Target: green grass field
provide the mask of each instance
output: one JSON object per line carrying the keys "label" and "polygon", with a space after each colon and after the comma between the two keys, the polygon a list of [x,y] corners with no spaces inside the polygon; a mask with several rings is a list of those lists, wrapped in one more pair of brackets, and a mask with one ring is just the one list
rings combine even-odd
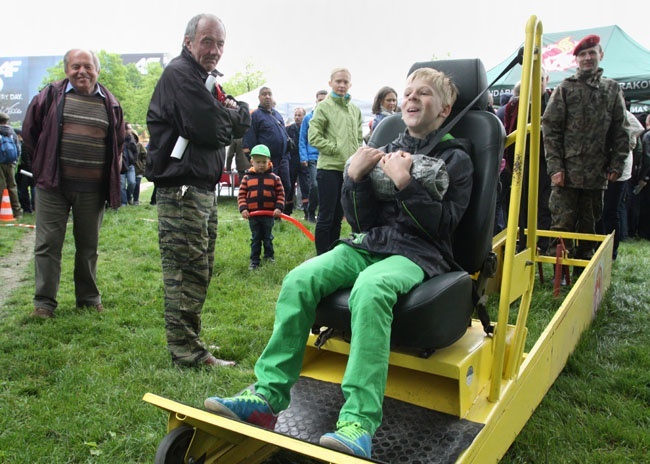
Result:
{"label": "green grass field", "polygon": [[[206,395],[229,395],[254,381],[253,366],[272,330],[275,299],[286,271],[315,254],[313,244],[298,229],[283,221],[274,229],[277,263],[248,272],[249,228],[239,217],[234,199],[221,197],[219,203],[219,230],[214,275],[203,314],[203,338],[219,357],[237,360],[237,367],[211,370],[182,370],[172,367],[166,348],[163,320],[163,295],[157,239],[156,212],[144,194],[142,206],[107,211],[101,235],[98,281],[106,311],[100,315],[90,309],[75,309],[72,281],[73,246],[71,232],[66,240],[57,318],[45,321],[31,319],[33,284],[32,266],[22,275],[14,275],[18,286],[0,308],[0,463],[151,463],[168,421],[163,412],[141,400],[144,393],[151,392],[200,407]],[[502,461],[508,463],[646,463],[650,444],[650,324],[648,316],[650,243],[642,241],[624,242],[614,267],[612,284],[593,326],[588,330],[557,381]],[[550,287],[540,285],[531,312],[531,345],[559,302],[551,297]],[[0,226],[0,261],[6,260],[14,246],[34,229]]]}

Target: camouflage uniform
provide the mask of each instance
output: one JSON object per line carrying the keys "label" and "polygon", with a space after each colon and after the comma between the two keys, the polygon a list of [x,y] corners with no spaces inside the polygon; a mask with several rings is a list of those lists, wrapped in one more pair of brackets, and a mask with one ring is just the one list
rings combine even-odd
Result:
{"label": "camouflage uniform", "polygon": [[165,296],[165,323],[168,348],[174,363],[189,365],[196,364],[210,354],[200,338],[202,309],[212,275],[217,229],[217,205],[215,192],[194,187],[164,187],[157,190],[157,200],[159,235]]}
{"label": "camouflage uniform", "polygon": [[[564,171],[564,187],[553,186],[549,202],[552,218],[551,230],[572,231],[591,234],[595,233],[595,222],[601,217],[603,205],[603,193],[607,186],[607,175],[611,172],[621,174],[629,149],[624,99],[616,81],[602,77],[602,67],[596,73],[584,73],[579,71],[559,84],[552,95],[542,119],[543,137],[549,176]],[[590,258],[592,245],[588,243],[576,250],[576,257]]]}

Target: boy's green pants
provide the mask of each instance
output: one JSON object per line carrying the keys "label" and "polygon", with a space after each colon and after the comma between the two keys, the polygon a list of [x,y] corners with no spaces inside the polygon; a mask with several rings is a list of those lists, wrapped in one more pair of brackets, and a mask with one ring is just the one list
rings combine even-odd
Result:
{"label": "boy's green pants", "polygon": [[340,243],[332,250],[305,262],[291,271],[285,278],[277,301],[274,329],[271,337],[254,369],[258,380],[255,386],[256,392],[264,395],[274,410],[278,412],[287,408],[290,402],[290,390],[299,377],[307,338],[315,319],[315,308],[322,298],[341,288],[352,288],[349,301],[352,333],[350,354],[342,385],[345,403],[339,414],[339,421],[359,422],[372,436],[381,423],[383,399],[387,377],[391,327],[393,315],[392,310],[399,294],[405,293],[424,280],[424,271],[412,261],[402,256],[387,256],[375,255]]}

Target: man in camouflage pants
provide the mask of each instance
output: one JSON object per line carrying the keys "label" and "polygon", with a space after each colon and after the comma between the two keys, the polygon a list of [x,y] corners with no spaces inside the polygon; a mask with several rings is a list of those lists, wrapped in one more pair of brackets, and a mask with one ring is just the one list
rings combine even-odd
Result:
{"label": "man in camouflage pants", "polygon": [[[581,39],[574,50],[578,67],[577,72],[560,83],[553,92],[542,119],[543,137],[549,176],[551,176],[552,190],[549,201],[552,218],[551,230],[595,234],[595,222],[601,217],[603,206],[603,195],[609,181],[615,181],[621,174],[629,148],[629,141],[626,129],[625,105],[621,90],[615,81],[602,77],[603,71],[598,65],[604,54],[600,45],[600,38],[594,34]],[[593,254],[593,242],[583,240],[571,253],[574,258],[590,259]]]}
{"label": "man in camouflage pants", "polygon": [[[206,87],[206,79],[213,76],[222,53],[226,35],[223,23],[214,15],[202,14],[192,18],[187,25],[181,54],[168,64],[156,86],[147,112],[147,124],[151,135],[145,175],[154,182],[157,189],[158,225],[165,297],[165,324],[168,348],[173,362],[180,366],[223,366],[235,363],[214,358],[200,338],[202,309],[211,279],[217,231],[217,209],[215,187],[221,175],[226,147],[234,137],[242,137],[250,125],[249,105],[226,96],[219,85]],[[185,149],[176,154],[175,148],[180,135],[187,143]]]}

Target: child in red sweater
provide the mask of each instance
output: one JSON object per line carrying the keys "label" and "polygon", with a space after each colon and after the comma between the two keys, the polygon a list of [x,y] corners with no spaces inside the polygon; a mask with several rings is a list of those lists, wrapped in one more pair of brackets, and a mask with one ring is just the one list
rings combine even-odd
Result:
{"label": "child in red sweater", "polygon": [[[270,152],[267,146],[261,144],[255,146],[251,151],[251,167],[242,178],[238,196],[238,202],[239,210],[243,218],[249,221],[251,232],[251,249],[249,270],[254,270],[259,267],[262,244],[264,245],[264,259],[270,262],[274,262],[274,254],[272,230],[275,218],[280,218],[284,207],[285,195],[280,177],[272,172],[272,164],[270,160]],[[261,210],[272,211],[273,216],[251,216],[250,213]]]}

